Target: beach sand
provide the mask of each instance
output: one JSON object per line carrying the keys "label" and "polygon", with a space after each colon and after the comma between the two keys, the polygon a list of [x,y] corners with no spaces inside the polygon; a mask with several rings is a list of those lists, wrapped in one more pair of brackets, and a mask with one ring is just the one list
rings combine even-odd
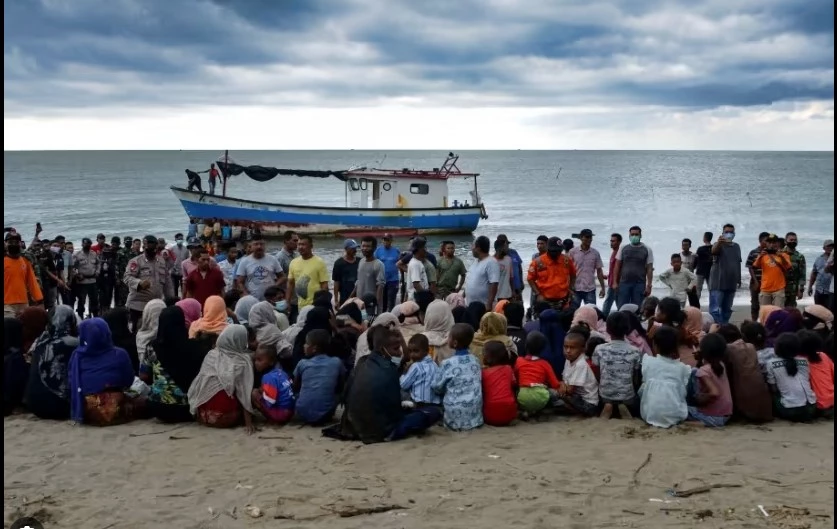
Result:
{"label": "beach sand", "polygon": [[[805,426],[779,422],[764,426],[731,426],[719,431],[690,427],[659,431],[636,420],[585,420],[553,417],[540,422],[454,434],[436,426],[423,438],[370,446],[321,438],[319,430],[295,425],[281,428],[266,427],[250,438],[241,430],[213,430],[193,424],[178,427],[147,421],[106,428],[81,427],[18,415],[4,420],[4,526],[23,514],[38,517],[48,528],[235,528],[239,527],[328,528],[504,528],[508,527],[584,529],[610,527],[801,528],[833,527],[834,424],[828,421]],[[715,484],[736,485],[678,499],[667,492]],[[248,505],[259,507],[263,516],[254,519],[245,511]],[[385,512],[347,516],[362,508],[379,508]],[[757,505],[764,506],[771,518],[762,515]]]}

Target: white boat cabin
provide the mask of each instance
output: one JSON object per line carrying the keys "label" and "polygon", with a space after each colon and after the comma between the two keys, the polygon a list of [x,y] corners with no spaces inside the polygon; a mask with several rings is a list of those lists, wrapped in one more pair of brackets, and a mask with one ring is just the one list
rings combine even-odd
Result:
{"label": "white boat cabin", "polygon": [[350,174],[346,182],[347,206],[353,208],[372,209],[449,208],[447,179],[430,172],[426,175],[408,176],[403,172],[369,170]]}

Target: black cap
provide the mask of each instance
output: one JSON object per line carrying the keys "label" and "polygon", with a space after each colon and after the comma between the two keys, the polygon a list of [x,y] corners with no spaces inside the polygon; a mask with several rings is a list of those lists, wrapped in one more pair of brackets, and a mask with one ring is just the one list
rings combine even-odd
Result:
{"label": "black cap", "polygon": [[550,237],[547,242],[547,251],[559,251],[564,249],[563,247],[562,240],[558,237]]}
{"label": "black cap", "polygon": [[98,233],[96,237],[97,241],[99,239],[105,239],[105,235],[102,233]]}
{"label": "black cap", "polygon": [[150,234],[143,237],[143,241],[150,245],[156,245],[158,241],[156,236]]}
{"label": "black cap", "polygon": [[769,234],[766,240],[766,242],[779,242],[780,239],[779,238],[775,233],[770,233],[772,234]]}
{"label": "black cap", "polygon": [[92,242],[90,238],[85,237],[85,238],[82,239],[82,244],[88,243],[92,244]]}
{"label": "black cap", "polygon": [[114,244],[120,244],[121,242],[121,241],[120,237],[116,236],[115,236],[111,238],[111,243]]}
{"label": "black cap", "polygon": [[579,234],[579,239],[585,237],[594,237],[594,234],[592,230],[588,229],[583,229]]}

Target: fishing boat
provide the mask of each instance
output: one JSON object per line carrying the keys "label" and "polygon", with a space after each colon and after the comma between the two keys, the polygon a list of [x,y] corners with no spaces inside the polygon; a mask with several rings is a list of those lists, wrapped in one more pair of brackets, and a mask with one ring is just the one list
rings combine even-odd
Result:
{"label": "fishing boat", "polygon": [[[487,215],[479,194],[477,183],[478,173],[464,173],[456,166],[460,157],[450,152],[442,166],[428,170],[402,169],[354,168],[338,171],[279,169],[272,167],[238,165],[226,153],[216,161],[222,180],[222,192],[220,196],[174,186],[172,190],[190,218],[216,219],[224,223],[243,226],[258,225],[264,235],[277,235],[287,230],[311,234],[329,234],[345,236],[379,235],[389,233],[398,236],[437,234],[472,233]],[[337,179],[344,185],[345,206],[288,204],[265,202],[227,196],[227,182],[242,173],[259,182],[266,182],[280,175]],[[448,181],[455,178],[473,179],[470,201],[449,200]],[[187,176],[196,177],[196,172],[186,170]]]}

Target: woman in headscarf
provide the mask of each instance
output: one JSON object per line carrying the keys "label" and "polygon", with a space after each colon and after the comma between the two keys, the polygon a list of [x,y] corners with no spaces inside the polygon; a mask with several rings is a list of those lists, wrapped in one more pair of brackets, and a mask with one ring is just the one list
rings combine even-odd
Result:
{"label": "woman in headscarf", "polygon": [[277,322],[273,305],[266,301],[259,302],[252,306],[247,319],[249,327],[256,331],[257,339],[260,346],[271,347],[275,347],[278,356],[281,360],[289,357],[292,351],[292,347],[277,326]]}
{"label": "woman in headscarf", "polygon": [[124,307],[118,307],[108,310],[102,317],[110,329],[113,342],[115,346],[125,350],[130,357],[135,374],[139,374],[139,358],[136,338],[129,328],[130,318],[130,313],[128,309]]}
{"label": "woman in headscarf", "polygon": [[191,413],[197,416],[198,422],[207,426],[218,428],[230,428],[239,424],[243,415],[247,434],[253,434],[251,393],[254,387],[254,373],[253,364],[248,347],[248,331],[243,325],[233,324],[223,330],[217,340],[216,347],[209,351],[203,361],[199,372],[189,388],[187,395]]}
{"label": "woman in headscarf", "polygon": [[561,323],[561,318],[559,312],[553,309],[549,309],[542,312],[539,317],[539,330],[547,339],[546,348],[541,352],[540,357],[545,360],[551,365],[556,376],[560,378],[563,372],[565,361],[563,346],[565,335],[565,331]]}
{"label": "woman in headscarf", "polygon": [[338,310],[335,320],[336,328],[331,345],[331,355],[341,359],[347,371],[349,371],[353,368],[357,343],[361,334],[366,331],[366,325],[361,308],[355,303],[347,303]]}
{"label": "woman in headscarf", "polygon": [[136,345],[140,363],[139,378],[148,385],[152,380],[151,365],[156,359],[153,349],[152,343],[156,339],[159,322],[160,313],[166,308],[165,301],[158,299],[153,299],[147,303],[143,311],[139,329],[136,335]]}
{"label": "woman in headscarf", "polygon": [[78,346],[76,315],[69,305],[58,305],[50,311],[50,322],[47,329],[35,343],[32,350],[32,361],[25,397],[27,409],[41,419],[64,420],[70,417],[70,408],[68,384],[68,365],[73,352]]}
{"label": "woman in headscarf", "polygon": [[187,393],[194,379],[200,370],[203,360],[208,352],[205,342],[189,339],[185,323],[185,314],[181,307],[175,306],[164,309],[160,315],[157,337],[153,343],[153,348],[156,357],[151,366],[153,377],[148,398],[149,413],[163,422],[171,423],[192,421],[193,417],[188,404]]}
{"label": "woman in headscarf", "polygon": [[471,302],[466,309],[466,313],[464,323],[470,324],[475,331],[479,328],[483,316],[487,311],[485,304],[481,302]]}
{"label": "woman in headscarf", "polygon": [[493,312],[495,312],[499,314],[504,315],[505,308],[508,304],[510,300],[504,299],[498,302],[495,306]]}
{"label": "woman in headscarf", "polygon": [[29,353],[32,346],[37,339],[42,335],[46,328],[48,321],[48,316],[46,311],[40,306],[31,306],[23,310],[19,317],[22,327],[22,337],[23,339],[22,348],[25,357],[29,362]]}
{"label": "woman in headscarf", "polygon": [[680,361],[692,367],[696,367],[696,361],[693,354],[697,350],[701,340],[705,335],[703,328],[703,321],[700,309],[689,306],[684,309],[685,316],[682,324],[679,330],[679,341]]}
{"label": "woman in headscarf", "polygon": [[307,316],[314,308],[312,305],[308,305],[299,310],[296,323],[290,326],[287,330],[283,331],[283,335],[288,343],[294,344],[297,336],[304,326]]}
{"label": "woman in headscarf", "polygon": [[629,323],[631,331],[625,338],[626,341],[640,350],[643,354],[652,355],[653,353],[647,333],[643,325],[635,311],[627,310],[629,311],[619,310],[628,316]]}
{"label": "woman in headscarf", "polygon": [[572,322],[572,326],[580,324],[587,326],[590,331],[591,337],[599,337],[608,342],[609,338],[607,335],[605,322],[599,320],[599,314],[594,305],[585,304],[575,311]]}
{"label": "woman in headscarf", "polygon": [[247,295],[240,298],[236,303],[234,311],[240,325],[248,324],[249,313],[253,306],[260,302],[257,298],[251,295]]}
{"label": "woman in headscarf", "polygon": [[444,360],[453,356],[454,352],[448,345],[449,334],[454,324],[454,318],[450,307],[445,301],[439,300],[435,300],[429,305],[425,315],[425,329],[423,333],[427,338],[430,346],[430,355],[438,365]]}
{"label": "woman in headscarf", "polygon": [[795,333],[801,329],[802,325],[802,318],[798,311],[792,312],[788,310],[781,309],[771,312],[764,325],[767,332],[766,346],[772,348],[777,338],[784,333]]}
{"label": "woman in headscarf", "polygon": [[185,298],[174,304],[182,310],[185,320],[185,328],[188,330],[193,322],[201,318],[202,312],[202,307],[199,301],[193,298]]}
{"label": "woman in headscarf", "polygon": [[507,355],[503,363],[513,365],[517,355],[517,347],[512,340],[507,334],[507,321],[504,315],[493,312],[488,312],[483,315],[479,325],[479,330],[475,333],[470,347],[470,351],[479,361],[482,366],[484,348],[485,344],[490,341],[499,341],[505,346]]}
{"label": "woman in headscarf", "polygon": [[465,323],[467,316],[467,311],[466,307],[462,306],[457,306],[452,308],[452,314],[454,318],[454,323]]}
{"label": "woman in headscarf", "polygon": [[400,325],[400,331],[405,341],[408,341],[414,335],[423,332],[424,327],[421,321],[421,313],[419,305],[411,299],[393,308],[392,313],[398,318]]}
{"label": "woman in headscarf", "polygon": [[114,425],[130,421],[138,415],[139,399],[132,398],[125,394],[134,381],[134,374],[127,352],[120,348],[114,346],[110,330],[106,322],[101,317],[84,320],[79,326],[79,345],[72,354],[68,368],[69,380],[70,410],[72,420],[100,426]]}
{"label": "woman in headscarf", "polygon": [[802,315],[804,328],[817,332],[824,341],[833,331],[833,326],[834,316],[832,312],[825,307],[820,305],[808,305],[804,310]]}
{"label": "woman in headscarf", "polygon": [[783,309],[777,306],[771,305],[762,305],[759,310],[758,322],[762,324],[762,325],[766,325],[767,320],[770,315],[775,312]]}
{"label": "woman in headscarf", "polygon": [[189,329],[189,338],[198,339],[207,341],[210,347],[214,347],[215,342],[220,334],[228,325],[226,306],[223,298],[219,296],[209,296],[204,304],[203,313],[201,318],[192,323]]}
{"label": "woman in headscarf", "polygon": [[24,357],[23,350],[23,326],[19,319],[10,317],[4,317],[4,369],[3,373],[4,383],[3,387],[4,393],[4,416],[10,415],[16,407],[20,405],[26,388],[27,374],[29,367]]}
{"label": "woman in headscarf", "polygon": [[[333,335],[333,331],[330,310],[324,307],[316,307],[308,313],[303,327],[296,337],[293,347],[293,353],[289,362],[282,362],[282,368],[288,373],[293,373],[296,366],[305,356],[304,349],[306,340],[308,333],[314,330],[324,330]],[[326,353],[330,355],[330,351]]]}
{"label": "woman in headscarf", "polygon": [[366,356],[370,353],[371,349],[369,342],[369,338],[374,328],[379,327],[387,327],[393,330],[397,330],[400,325],[397,316],[389,312],[384,312],[375,318],[368,329],[359,336],[356,349],[355,358],[355,366],[362,357]]}
{"label": "woman in headscarf", "polygon": [[466,308],[465,297],[461,292],[456,292],[448,295],[445,299],[446,302],[451,308],[453,310],[458,307]]}

